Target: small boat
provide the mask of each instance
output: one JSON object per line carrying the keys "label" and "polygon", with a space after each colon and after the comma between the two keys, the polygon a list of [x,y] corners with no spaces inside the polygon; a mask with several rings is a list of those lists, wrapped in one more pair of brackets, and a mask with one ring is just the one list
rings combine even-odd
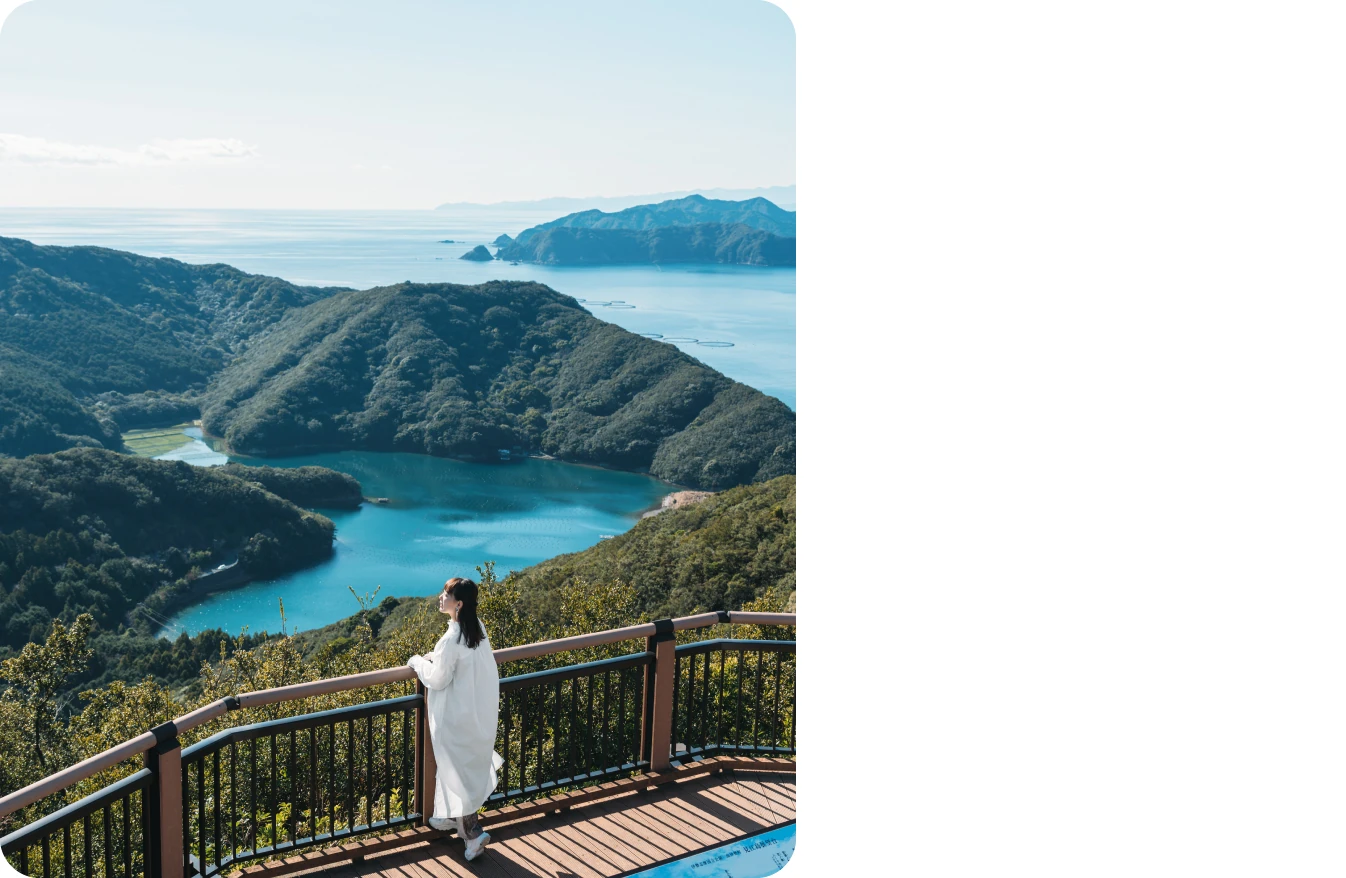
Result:
{"label": "small boat", "polygon": [[387,505],[391,500],[387,497],[376,497],[372,498],[368,498],[373,502],[377,504],[383,505]]}

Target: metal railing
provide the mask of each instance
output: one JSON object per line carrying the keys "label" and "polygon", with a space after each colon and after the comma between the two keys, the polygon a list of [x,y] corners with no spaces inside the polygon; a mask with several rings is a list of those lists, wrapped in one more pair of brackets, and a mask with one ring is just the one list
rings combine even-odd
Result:
{"label": "metal railing", "polygon": [[786,756],[795,754],[795,641],[711,640],[677,646],[675,664],[677,682],[674,689],[672,759],[678,760],[730,753],[757,756]]}
{"label": "metal railing", "polygon": [[[190,875],[213,876],[252,862],[426,822],[432,809],[436,765],[428,734],[424,689],[417,681],[415,694],[226,729],[183,750],[178,736],[233,711],[416,679],[412,669],[400,667],[225,697],[0,799],[1,818],[140,756],[145,767],[0,839],[5,858],[24,874],[70,878],[183,878]],[[675,646],[675,633],[720,624],[795,626],[795,615],[722,611],[497,650],[497,664],[642,639],[644,652],[501,679],[499,750],[504,760],[490,804],[501,806],[642,771],[663,772],[683,762],[717,754],[786,756],[795,754],[794,641],[714,640]]]}
{"label": "metal railing", "polygon": [[491,803],[515,801],[645,768],[649,761],[641,759],[644,672],[654,659],[647,652],[508,678],[501,680],[501,716],[498,740],[504,762]]}
{"label": "metal railing", "polygon": [[214,875],[242,861],[284,854],[316,845],[335,843],[352,836],[414,824],[420,820],[415,773],[418,720],[424,699],[414,695],[227,729],[182,751],[184,867],[187,874]]}
{"label": "metal railing", "polygon": [[33,822],[0,840],[0,847],[13,865],[24,875],[40,875],[46,878],[58,873],[71,878],[128,878],[144,874],[144,841],[149,832],[149,810],[146,799],[152,792],[154,780],[151,770],[141,770],[97,792]]}

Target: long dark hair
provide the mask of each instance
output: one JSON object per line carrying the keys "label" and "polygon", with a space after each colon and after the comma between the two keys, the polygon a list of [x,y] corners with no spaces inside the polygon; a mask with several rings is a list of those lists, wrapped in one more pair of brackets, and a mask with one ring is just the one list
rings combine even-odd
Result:
{"label": "long dark hair", "polygon": [[469,648],[476,648],[486,635],[477,615],[478,597],[478,585],[472,580],[456,576],[445,583],[445,591],[451,598],[461,601],[463,605],[458,612],[457,620],[460,627],[460,642],[464,640]]}

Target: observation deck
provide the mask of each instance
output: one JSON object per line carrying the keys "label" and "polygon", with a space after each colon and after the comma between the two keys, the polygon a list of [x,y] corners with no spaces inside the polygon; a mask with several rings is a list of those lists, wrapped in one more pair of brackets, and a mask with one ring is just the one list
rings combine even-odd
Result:
{"label": "observation deck", "polygon": [[[343,876],[585,876],[672,875],[678,863],[738,856],[789,858],[780,833],[792,830],[795,811],[795,641],[774,638],[795,625],[795,615],[722,611],[496,650],[496,661],[524,672],[502,677],[497,749],[505,760],[481,821],[493,838],[484,855],[467,864],[461,841],[427,825],[436,764],[426,728],[425,693],[410,668],[401,667],[227,696],[0,799],[0,817],[14,814],[21,826],[0,839],[5,858],[23,874],[51,878],[167,878],[292,875],[318,871]],[[749,639],[696,639],[721,624],[752,626]],[[582,651],[618,654],[566,665]]]}

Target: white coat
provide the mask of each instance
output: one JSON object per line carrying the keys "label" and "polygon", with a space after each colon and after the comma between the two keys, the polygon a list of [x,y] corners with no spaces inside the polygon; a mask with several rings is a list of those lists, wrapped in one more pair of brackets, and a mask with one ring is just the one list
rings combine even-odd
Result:
{"label": "white coat", "polygon": [[485,802],[497,784],[497,770],[503,760],[494,750],[499,712],[499,680],[497,667],[487,636],[473,650],[460,637],[460,626],[453,620],[428,656],[413,655],[408,662],[426,688],[428,727],[437,767],[433,812],[434,818],[454,818],[475,813]]}

